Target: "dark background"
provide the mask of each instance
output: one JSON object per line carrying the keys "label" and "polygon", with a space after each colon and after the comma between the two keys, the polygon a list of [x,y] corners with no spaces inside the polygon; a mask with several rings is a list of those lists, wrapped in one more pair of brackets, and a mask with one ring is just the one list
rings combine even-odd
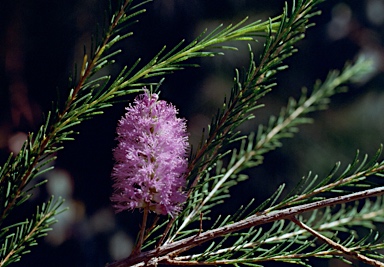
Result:
{"label": "dark background", "polygon": [[[384,97],[382,88],[384,7],[384,0],[354,0],[348,1],[330,0],[320,5],[324,14],[313,19],[318,24],[307,32],[307,38],[298,44],[299,52],[287,61],[290,68],[278,75],[278,86],[260,102],[267,106],[257,111],[256,119],[242,128],[244,132],[256,130],[259,123],[265,123],[271,114],[277,114],[289,96],[299,96],[302,85],[310,88],[317,78],[324,79],[330,69],[341,68],[347,60],[353,60],[359,52],[371,57],[376,61],[376,73],[362,84],[350,86],[350,92],[334,97],[329,110],[313,114],[316,124],[300,127],[300,133],[293,139],[286,139],[282,148],[268,154],[263,165],[250,172],[251,179],[233,190],[230,203],[217,213],[227,214],[254,197],[260,202],[273,193],[279,184],[284,182],[291,186],[309,171],[325,176],[336,161],[351,162],[358,148],[364,153],[374,153],[383,141],[384,119]],[[58,96],[65,97],[68,92],[68,77],[75,63],[81,65],[84,45],[88,46],[97,23],[103,21],[103,11],[108,1],[102,0],[60,1],[34,0],[2,1],[0,10],[0,160],[5,160],[10,151],[16,151],[28,132],[36,131],[42,122],[42,115],[47,113]],[[63,151],[58,154],[55,170],[40,178],[49,180],[47,187],[36,191],[33,199],[18,212],[23,216],[34,211],[34,205],[44,200],[51,194],[63,196],[70,210],[60,216],[54,231],[15,266],[103,266],[107,262],[127,255],[138,228],[140,214],[127,212],[115,215],[110,205],[111,185],[110,173],[113,164],[111,152],[115,144],[115,127],[129,99],[106,110],[105,114],[85,122],[76,129],[80,133],[73,142],[66,143]],[[281,14],[284,0],[188,0],[157,0],[144,6],[148,11],[139,17],[140,22],[131,27],[135,34],[120,46],[124,50],[115,65],[107,70],[114,74],[123,65],[133,63],[139,56],[145,62],[152,58],[165,43],[170,48],[182,39],[191,41],[206,28],[211,30],[221,23],[236,23],[248,15],[251,21]],[[227,52],[225,57],[194,60],[202,67],[187,69],[168,76],[161,89],[161,97],[179,107],[181,116],[187,118],[191,144],[196,144],[202,129],[208,124],[231,87],[235,68],[247,67],[249,56],[244,42],[239,52]],[[330,266],[344,266],[338,261],[332,261]],[[261,46],[255,46],[255,54],[260,50]],[[328,266],[324,261],[317,266]]]}

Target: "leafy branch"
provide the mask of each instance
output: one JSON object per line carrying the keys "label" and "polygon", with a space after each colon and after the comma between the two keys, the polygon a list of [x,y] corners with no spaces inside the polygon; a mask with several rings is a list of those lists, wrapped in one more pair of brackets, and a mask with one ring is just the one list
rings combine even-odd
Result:
{"label": "leafy branch", "polygon": [[[313,242],[307,242],[309,237],[309,232],[303,229],[298,228],[292,223],[283,228],[283,221],[275,221],[270,229],[262,233],[261,228],[256,228],[240,234],[238,239],[232,246],[219,249],[207,249],[204,253],[191,255],[179,256],[173,259],[179,261],[203,261],[208,258],[212,262],[213,257],[219,258],[221,255],[225,255],[226,260],[222,260],[223,264],[230,264],[237,260],[230,260],[235,257],[245,260],[250,254],[259,252],[259,255],[248,260],[253,262],[272,261],[280,258],[280,260],[297,259],[301,259],[305,257],[320,257],[323,252],[324,255],[334,254],[335,250],[328,250],[320,252],[314,251],[299,254],[299,249],[303,251],[310,247],[314,247]],[[356,202],[354,206],[348,209],[344,203],[339,211],[334,213],[332,208],[328,207],[322,210],[314,210],[306,220],[306,224],[318,232],[328,233],[335,230],[349,234],[351,233],[351,226],[362,226],[370,230],[375,229],[375,225],[371,222],[384,222],[383,198],[379,197],[376,201],[365,201],[362,208],[359,207],[360,203]],[[262,245],[271,245],[283,247],[287,253],[282,253],[282,250],[278,250],[274,249],[276,253],[270,251],[266,256],[262,251]],[[365,251],[366,249],[360,241],[359,244],[354,244],[353,250]],[[287,250],[287,244],[293,243],[300,246],[293,251]],[[370,250],[377,250],[383,245],[370,243]],[[244,255],[239,255],[240,251]],[[355,235],[352,230],[353,237]]]}
{"label": "leafy branch", "polygon": [[47,232],[51,230],[50,226],[56,222],[54,216],[64,211],[64,209],[60,210],[59,209],[63,203],[62,198],[55,201],[51,198],[47,203],[42,204],[41,208],[37,207],[36,215],[32,219],[28,219],[23,222],[18,223],[9,227],[5,227],[1,229],[0,236],[5,238],[0,250],[0,258],[1,256],[0,266],[6,266],[14,262],[20,261],[21,255],[29,252],[29,247],[37,245],[37,239],[47,235]]}
{"label": "leafy branch", "polygon": [[199,234],[170,243],[149,251],[140,253],[139,255],[112,263],[108,267],[141,266],[151,266],[155,263],[160,264],[171,264],[167,259],[174,257],[180,253],[200,245],[217,238],[221,237],[246,229],[257,226],[274,222],[280,220],[289,220],[294,216],[307,212],[336,205],[355,201],[371,197],[379,196],[384,194],[384,187],[378,187],[376,188],[370,189],[337,197],[330,198],[279,210],[277,210],[264,214],[255,214],[237,222],[200,233]]}
{"label": "leafy branch", "polygon": [[[91,86],[92,82],[87,84],[88,79],[93,76],[95,70],[99,69],[106,64],[107,58],[102,58],[103,53],[115,42],[129,36],[129,34],[110,40],[115,32],[117,26],[134,16],[140,13],[136,13],[131,16],[126,16],[125,12],[129,5],[133,1],[127,0],[121,8],[111,20],[111,25],[101,45],[96,50],[94,56],[89,63],[85,54],[80,79],[76,87],[72,89],[62,111],[59,111],[58,107],[53,111],[48,113],[45,124],[41,126],[36,135],[29,134],[28,139],[18,155],[13,159],[11,154],[9,159],[1,169],[1,193],[0,197],[1,203],[1,213],[0,226],[17,203],[19,205],[29,197],[24,190],[29,182],[38,175],[41,174],[40,169],[48,163],[55,159],[54,154],[63,148],[61,144],[65,141],[73,139],[74,131],[69,129],[94,115],[101,113],[100,109],[111,105],[102,102],[109,98],[111,93],[102,95],[98,100],[94,100],[92,96],[93,90],[96,85]],[[100,78],[106,83],[109,79],[108,77]],[[90,87],[91,90],[87,92]]]}
{"label": "leafy branch", "polygon": [[223,108],[219,110],[217,115],[209,126],[208,138],[204,140],[191,161],[189,168],[191,172],[190,178],[192,181],[190,190],[193,190],[200,178],[207,168],[219,158],[218,152],[218,148],[224,146],[233,140],[236,136],[236,128],[245,121],[253,117],[248,114],[257,108],[256,101],[263,96],[275,85],[272,80],[277,71],[287,68],[283,64],[285,59],[291,56],[296,50],[293,45],[304,37],[304,33],[310,25],[308,19],[320,13],[313,10],[321,1],[310,1],[298,1],[290,10],[286,4],[277,31],[273,30],[272,26],[269,26],[268,33],[259,65],[257,67],[252,51],[250,65],[243,81],[237,72],[234,86],[231,91],[231,95],[228,102],[224,101]]}
{"label": "leafy branch", "polygon": [[[379,156],[381,155],[382,145],[373,159],[367,163],[368,156],[366,154],[361,163],[359,161],[359,154],[358,152],[352,164],[349,164],[342,174],[335,176],[340,166],[340,162],[338,162],[329,175],[315,186],[315,184],[319,176],[311,177],[311,175],[304,177],[294,190],[289,195],[287,198],[277,205],[266,210],[267,212],[276,208],[298,204],[314,198],[321,199],[327,198],[325,196],[321,196],[322,193],[328,192],[341,193],[348,190],[342,188],[347,186],[354,187],[363,187],[372,186],[372,183],[368,181],[364,185],[364,181],[370,176],[376,176],[383,177],[384,167],[384,162],[378,162]],[[294,193],[295,192],[301,191],[301,195],[295,195]]]}

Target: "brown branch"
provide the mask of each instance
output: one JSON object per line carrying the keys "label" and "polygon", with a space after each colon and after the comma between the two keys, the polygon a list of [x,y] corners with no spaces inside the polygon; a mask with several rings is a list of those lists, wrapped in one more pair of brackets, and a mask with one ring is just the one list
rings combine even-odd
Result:
{"label": "brown branch", "polygon": [[365,256],[361,254],[338,243],[337,243],[311,228],[297,219],[297,218],[293,216],[289,219],[301,228],[307,231],[319,239],[323,241],[335,249],[342,252],[344,254],[352,257],[358,260],[373,266],[380,267],[384,267],[384,263]]}
{"label": "brown branch", "polygon": [[384,186],[379,187],[345,195],[318,201],[312,203],[299,205],[297,206],[275,211],[265,214],[256,214],[238,222],[215,229],[203,232],[199,235],[186,238],[160,247],[156,249],[141,253],[135,257],[123,259],[106,266],[111,267],[143,266],[145,262],[155,261],[161,263],[157,260],[161,258],[153,259],[156,257],[166,256],[171,254],[175,256],[179,254],[181,251],[185,251],[217,238],[255,226],[265,224],[284,219],[289,219],[299,214],[331,206],[377,196],[384,194]]}

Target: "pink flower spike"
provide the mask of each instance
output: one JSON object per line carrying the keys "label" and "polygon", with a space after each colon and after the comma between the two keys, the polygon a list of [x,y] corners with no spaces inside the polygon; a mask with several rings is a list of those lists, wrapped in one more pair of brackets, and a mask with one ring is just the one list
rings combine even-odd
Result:
{"label": "pink flower spike", "polygon": [[181,209],[181,205],[186,199],[186,194],[182,191],[186,184],[188,138],[186,131],[186,120],[175,117],[178,112],[174,106],[158,99],[158,94],[150,94],[148,91],[134,99],[134,104],[126,108],[127,112],[118,123],[117,132],[118,145],[114,151],[114,158],[116,162],[112,172],[114,193],[111,198],[116,212],[138,208],[146,208],[158,214],[175,216]]}

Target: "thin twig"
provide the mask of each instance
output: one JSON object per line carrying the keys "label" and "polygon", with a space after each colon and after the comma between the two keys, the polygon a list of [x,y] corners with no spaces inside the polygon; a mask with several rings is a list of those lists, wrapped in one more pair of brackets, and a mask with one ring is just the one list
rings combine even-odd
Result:
{"label": "thin twig", "polygon": [[380,267],[384,267],[384,263],[370,258],[363,255],[338,243],[337,243],[321,234],[305,224],[300,221],[295,217],[294,216],[290,218],[290,220],[301,228],[306,230],[319,239],[323,241],[335,249],[341,251],[346,255],[350,256],[358,260],[371,265],[374,266]]}
{"label": "thin twig", "polygon": [[141,248],[143,244],[144,238],[144,236],[146,232],[146,227],[149,210],[149,209],[147,206],[144,210],[142,222],[142,224],[140,228],[139,238],[137,243],[131,254],[131,257],[133,257],[141,252]]}

